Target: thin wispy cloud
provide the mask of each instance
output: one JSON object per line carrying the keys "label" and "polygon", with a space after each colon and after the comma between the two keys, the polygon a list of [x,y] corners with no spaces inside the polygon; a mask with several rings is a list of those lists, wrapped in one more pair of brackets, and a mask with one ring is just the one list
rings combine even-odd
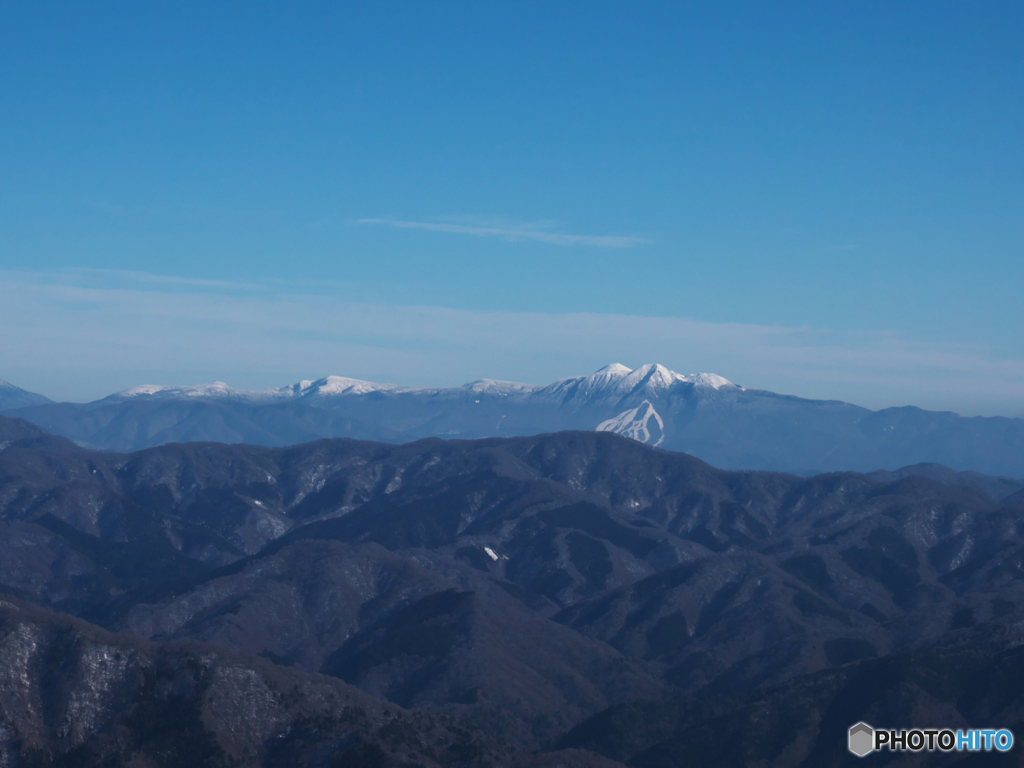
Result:
{"label": "thin wispy cloud", "polygon": [[109,289],[118,286],[132,288],[147,284],[163,286],[180,286],[186,289],[211,289],[225,291],[267,291],[268,285],[259,283],[206,279],[154,274],[142,271],[114,269],[76,268],[44,272],[23,270],[7,270],[0,272],[0,279],[15,279],[34,284],[72,284],[85,286],[92,285]]}
{"label": "thin wispy cloud", "polygon": [[629,248],[650,242],[648,239],[630,236],[606,235],[588,235],[572,234],[549,231],[534,225],[510,226],[487,226],[440,222],[366,218],[357,220],[352,223],[362,225],[383,225],[393,228],[414,229],[482,237],[499,237],[509,241],[530,240],[553,245],[566,246],[584,245],[611,248]]}
{"label": "thin wispy cloud", "polygon": [[125,281],[171,285],[177,285],[196,288],[209,288],[233,290],[265,290],[267,286],[249,282],[229,281],[169,276],[128,270],[94,269],[79,268],[71,272],[86,275],[92,275],[100,278],[107,277],[118,278]]}

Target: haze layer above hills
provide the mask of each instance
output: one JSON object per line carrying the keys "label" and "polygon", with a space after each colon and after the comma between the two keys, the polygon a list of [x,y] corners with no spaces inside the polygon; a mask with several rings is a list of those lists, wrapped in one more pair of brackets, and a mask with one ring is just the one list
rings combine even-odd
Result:
{"label": "haze layer above hills", "polygon": [[0,668],[17,671],[0,690],[0,746],[24,760],[92,766],[157,755],[156,764],[331,765],[332,756],[347,754],[345,765],[611,765],[611,759],[637,766],[836,765],[851,763],[844,730],[859,719],[907,727],[922,710],[942,726],[1007,727],[1023,733],[1024,509],[1013,486],[971,486],[978,478],[932,467],[868,474],[841,473],[805,478],[777,473],[718,470],[693,457],[652,448],[618,435],[593,431],[473,441],[426,440],[400,445],[333,439],[284,448],[205,443],[168,445],[128,454],[89,451],[20,420],[0,418],[0,591],[13,596],[0,609]]}
{"label": "haze layer above hills", "polygon": [[809,400],[736,385],[714,374],[681,375],[656,364],[633,369],[612,364],[588,376],[565,379],[544,387],[483,379],[457,388],[400,387],[333,376],[265,391],[239,391],[220,383],[194,387],[139,386],[89,404],[50,403],[40,396],[12,388],[0,389],[0,411],[25,419],[87,447],[126,452],[173,442],[211,441],[281,446],[327,437],[348,437],[398,443],[432,436],[463,438],[528,435],[571,429],[617,432],[649,445],[690,453],[722,468],[774,470],[808,474],[818,471],[893,469],[919,463],[939,463],[954,469],[1024,478],[1024,419],[973,417],[906,407],[876,411],[837,401]]}

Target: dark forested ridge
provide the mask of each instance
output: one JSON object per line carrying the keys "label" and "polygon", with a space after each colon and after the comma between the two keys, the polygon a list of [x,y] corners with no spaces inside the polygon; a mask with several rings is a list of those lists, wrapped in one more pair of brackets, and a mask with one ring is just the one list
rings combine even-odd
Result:
{"label": "dark forested ridge", "polygon": [[[1024,639],[1024,508],[1015,482],[931,467],[813,476],[720,470],[690,456],[651,448],[613,433],[582,432],[471,441],[424,440],[400,445],[333,439],[280,448],[204,443],[172,444],[123,455],[86,450],[23,422],[0,417],[0,586],[9,597],[0,617],[4,685],[0,746],[26,764],[103,765],[135,755],[142,765],[179,765],[180,749],[202,750],[201,765],[521,765],[839,765],[855,759],[846,752],[845,729],[860,718],[877,724],[1024,727],[1024,666],[1018,649]],[[190,745],[142,726],[158,710],[178,722]]]}

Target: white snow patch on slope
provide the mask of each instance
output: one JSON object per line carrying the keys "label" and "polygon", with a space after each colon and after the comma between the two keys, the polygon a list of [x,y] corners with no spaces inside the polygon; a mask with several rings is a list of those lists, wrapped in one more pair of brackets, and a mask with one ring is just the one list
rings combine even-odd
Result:
{"label": "white snow patch on slope", "polygon": [[664,422],[653,406],[648,400],[644,400],[640,405],[635,408],[624,411],[615,417],[602,422],[597,426],[596,431],[607,431],[620,434],[643,443],[648,443],[651,439],[650,422],[653,418],[658,427],[658,439],[654,443],[654,447],[660,445],[664,438]]}
{"label": "white snow patch on slope", "polygon": [[371,392],[399,390],[403,388],[390,384],[382,384],[339,376],[328,376],[312,382],[300,382],[306,385],[297,393],[303,396],[318,395],[322,396],[367,394]]}

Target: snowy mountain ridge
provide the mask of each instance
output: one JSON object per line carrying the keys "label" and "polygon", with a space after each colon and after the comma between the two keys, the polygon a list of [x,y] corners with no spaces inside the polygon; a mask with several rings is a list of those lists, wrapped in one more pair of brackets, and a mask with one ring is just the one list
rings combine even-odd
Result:
{"label": "snowy mountain ridge", "polygon": [[324,398],[365,395],[373,392],[430,394],[434,393],[465,391],[490,394],[551,397],[570,395],[574,398],[603,398],[611,396],[621,397],[642,388],[663,392],[679,382],[715,389],[736,386],[724,378],[713,373],[681,374],[659,364],[645,364],[635,369],[616,363],[604,367],[589,375],[562,379],[546,386],[488,379],[481,379],[456,387],[422,387],[373,382],[341,376],[331,375],[314,380],[305,380],[289,385],[261,390],[235,389],[220,381],[194,386],[166,385],[142,385],[129,388],[110,396],[104,400],[126,400],[136,398],[182,399],[205,398],[228,398],[252,401],[265,401],[304,398]]}
{"label": "snowy mountain ridge", "polygon": [[558,381],[542,389],[542,393],[553,395],[564,394],[582,398],[617,396],[621,397],[642,389],[661,392],[669,389],[677,383],[685,383],[713,389],[737,386],[723,377],[709,373],[703,373],[687,375],[678,373],[658,364],[645,364],[633,370],[618,363],[606,366],[587,376],[569,378]]}
{"label": "snowy mountain ridge", "polygon": [[173,442],[214,442],[285,446],[326,438],[348,438],[403,444],[425,438],[464,439],[533,435],[571,430],[613,432],[660,448],[693,454],[720,468],[777,470],[800,474],[840,470],[871,471],[927,463],[1009,477],[1024,477],[1024,419],[966,417],[905,406],[876,411],[835,400],[815,400],[739,386],[713,373],[682,374],[655,363],[633,368],[614,363],[584,376],[570,377],[542,386],[482,378],[457,387],[414,387],[331,375],[264,390],[237,390],[220,381],[198,386],[143,385],[85,404],[53,403],[25,391],[0,389],[0,410],[88,447],[126,452]]}

